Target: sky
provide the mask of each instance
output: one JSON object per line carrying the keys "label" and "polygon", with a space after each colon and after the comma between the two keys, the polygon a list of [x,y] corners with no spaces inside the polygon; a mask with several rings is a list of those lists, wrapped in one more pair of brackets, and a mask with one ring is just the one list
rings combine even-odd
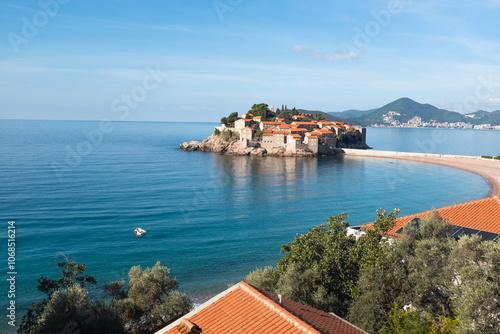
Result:
{"label": "sky", "polygon": [[364,110],[380,107],[401,97],[407,97],[442,108],[468,113],[481,109],[491,111],[500,109],[500,0],[466,1],[432,0],[413,1],[245,0],[174,0],[152,1],[118,0],[97,1],[59,0],[0,1],[0,119],[109,120],[136,121],[182,121],[205,122],[216,121],[234,111],[243,114],[255,103],[323,111]]}

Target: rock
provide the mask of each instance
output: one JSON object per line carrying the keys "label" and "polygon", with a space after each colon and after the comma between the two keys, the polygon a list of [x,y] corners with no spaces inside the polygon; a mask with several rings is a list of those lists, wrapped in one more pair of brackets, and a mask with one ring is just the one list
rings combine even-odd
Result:
{"label": "rock", "polygon": [[264,148],[260,147],[258,148],[254,148],[250,153],[250,155],[257,156],[262,156],[266,154],[267,152],[268,151]]}
{"label": "rock", "polygon": [[226,154],[233,155],[248,155],[252,150],[252,148],[246,148],[244,147],[242,142],[240,141],[234,141],[236,142],[232,142],[228,147],[226,151]]}
{"label": "rock", "polygon": [[185,142],[179,145],[179,148],[186,151],[196,151],[201,150],[202,145],[203,144],[197,141],[191,141],[189,142]]}

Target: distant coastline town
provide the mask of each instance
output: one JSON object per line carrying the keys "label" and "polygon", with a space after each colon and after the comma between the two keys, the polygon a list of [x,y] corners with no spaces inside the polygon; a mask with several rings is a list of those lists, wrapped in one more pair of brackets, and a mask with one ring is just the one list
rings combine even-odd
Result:
{"label": "distant coastline town", "polygon": [[[423,121],[422,117],[415,116],[406,122],[402,122],[394,118],[397,116],[401,116],[401,113],[394,111],[390,111],[386,114],[383,114],[383,119],[384,123],[380,124],[372,124],[371,127],[390,127],[413,128],[437,128],[460,129],[490,130],[500,130],[500,125],[493,125],[488,123],[480,124],[473,124],[469,122],[439,122],[436,120]],[[474,118],[474,115],[464,115],[464,117]]]}
{"label": "distant coastline town", "polygon": [[344,121],[368,127],[392,127],[415,128],[436,128],[459,129],[492,130],[500,130],[500,110],[490,112],[481,110],[464,114],[454,111],[441,109],[429,104],[425,104],[419,103],[407,97],[403,97],[378,108],[367,110],[356,110],[352,109],[341,112],[329,112],[327,114],[336,120]]}
{"label": "distant coastline town", "polygon": [[310,113],[301,113],[295,108],[289,110],[285,105],[280,109],[269,108],[267,104],[262,103],[253,105],[251,110],[239,117],[237,112],[232,113],[227,117],[221,118],[221,125],[215,127],[212,135],[201,143],[194,141],[184,143],[180,145],[181,149],[189,151],[211,151],[235,155],[256,155],[289,156],[298,155],[302,156],[335,155],[341,153],[341,148],[356,148],[365,149],[369,148],[366,144],[366,128],[357,125],[353,126],[344,122],[336,121],[327,121],[322,113],[318,113],[314,116]]}

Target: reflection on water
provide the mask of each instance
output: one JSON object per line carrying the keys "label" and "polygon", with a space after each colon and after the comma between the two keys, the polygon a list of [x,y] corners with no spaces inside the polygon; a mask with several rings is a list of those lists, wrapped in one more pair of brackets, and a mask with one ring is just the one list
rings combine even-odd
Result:
{"label": "reflection on water", "polygon": [[318,159],[291,157],[282,158],[278,157],[229,156],[221,156],[214,159],[213,172],[221,181],[221,186],[230,193],[229,199],[237,203],[244,202],[265,203],[270,202],[278,204],[284,201],[292,201],[300,198],[300,194],[296,191],[296,187],[306,185],[311,180],[317,178],[318,168]]}

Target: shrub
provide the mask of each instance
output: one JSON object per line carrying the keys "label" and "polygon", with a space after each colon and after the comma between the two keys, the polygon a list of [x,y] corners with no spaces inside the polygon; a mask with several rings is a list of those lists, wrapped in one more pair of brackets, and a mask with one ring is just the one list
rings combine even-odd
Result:
{"label": "shrub", "polygon": [[496,160],[500,160],[500,156],[495,156],[494,159]]}
{"label": "shrub", "polygon": [[491,159],[494,157],[490,156],[481,156],[481,158]]}
{"label": "shrub", "polygon": [[225,140],[226,141],[231,141],[233,133],[233,132],[229,130],[226,130],[222,131],[220,135],[221,139]]}
{"label": "shrub", "polygon": [[214,131],[214,135],[219,136],[220,136],[221,133],[219,129],[216,128]]}

